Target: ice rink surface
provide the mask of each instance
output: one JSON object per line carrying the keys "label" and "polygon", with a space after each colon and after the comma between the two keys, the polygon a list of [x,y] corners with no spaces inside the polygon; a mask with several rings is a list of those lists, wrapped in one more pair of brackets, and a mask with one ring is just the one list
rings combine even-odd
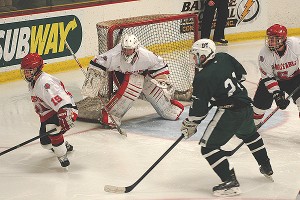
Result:
{"label": "ice rink surface", "polygon": [[[198,142],[214,110],[212,109],[207,119],[199,126],[198,131],[193,137],[187,140],[182,140],[130,193],[122,194],[106,193],[103,189],[106,184],[125,187],[132,184],[145,173],[150,166],[180,137],[180,128],[182,120],[188,115],[188,105],[179,121],[169,121],[161,119],[147,102],[139,101],[125,116],[126,121],[121,126],[128,134],[127,138],[120,136],[117,131],[100,129],[98,124],[88,123],[77,121],[76,126],[65,135],[65,139],[74,146],[74,151],[69,154],[70,165],[68,171],[61,168],[59,162],[52,152],[42,149],[38,140],[8,153],[0,156],[0,200],[189,200],[222,199],[212,196],[212,187],[221,182],[200,153]],[[291,103],[286,110],[276,112],[259,131],[263,138],[270,157],[274,172],[273,178],[276,182],[271,182],[261,175],[257,164],[247,147],[243,146],[228,160],[235,168],[236,174],[241,186],[242,194],[236,197],[226,199],[261,200],[276,199],[280,200],[295,199],[300,187],[300,123],[297,106]],[[0,120],[0,152],[5,150],[37,136],[40,124],[32,106],[25,81],[21,80],[7,84],[0,84],[0,107],[1,111]],[[245,84],[252,98],[260,76],[257,67],[257,56],[265,41],[260,40],[240,43],[231,43],[226,47],[217,47],[218,51],[224,51],[236,57],[244,66],[248,74]],[[80,89],[84,79],[83,73],[79,70],[54,75],[61,79],[77,101],[81,99]],[[230,150],[237,146],[241,141],[234,137],[223,149]],[[275,108],[274,104],[270,112]]]}

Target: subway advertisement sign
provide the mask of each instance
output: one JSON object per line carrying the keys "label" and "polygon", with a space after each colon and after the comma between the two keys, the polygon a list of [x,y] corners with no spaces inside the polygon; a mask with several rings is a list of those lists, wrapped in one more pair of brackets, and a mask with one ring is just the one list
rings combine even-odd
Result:
{"label": "subway advertisement sign", "polygon": [[0,67],[10,66],[19,64],[22,58],[29,53],[33,53],[35,52],[42,56],[44,60],[62,57],[71,55],[64,45],[66,39],[75,53],[77,52],[82,42],[82,27],[78,17],[72,15],[58,17],[46,18],[36,20],[16,22],[17,23],[8,23],[0,24]]}

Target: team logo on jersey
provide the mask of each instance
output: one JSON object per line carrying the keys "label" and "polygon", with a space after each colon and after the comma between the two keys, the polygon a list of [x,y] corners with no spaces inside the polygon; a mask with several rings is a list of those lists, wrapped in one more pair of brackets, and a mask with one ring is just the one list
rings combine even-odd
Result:
{"label": "team logo on jersey", "polygon": [[260,62],[264,62],[264,57],[262,56],[260,56],[260,60],[259,58]]}
{"label": "team logo on jersey", "polygon": [[47,82],[44,86],[45,89],[50,89],[50,84],[48,83]]}
{"label": "team logo on jersey", "polygon": [[105,61],[107,61],[107,56],[102,56],[101,58]]}

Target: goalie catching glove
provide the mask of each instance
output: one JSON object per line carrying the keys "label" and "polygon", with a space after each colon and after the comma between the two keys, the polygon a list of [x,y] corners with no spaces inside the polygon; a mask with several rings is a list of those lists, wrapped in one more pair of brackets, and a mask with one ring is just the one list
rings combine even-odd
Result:
{"label": "goalie catching glove", "polygon": [[197,132],[197,127],[199,124],[192,121],[189,121],[187,117],[182,123],[181,132],[184,136],[185,139],[188,139],[189,138]]}
{"label": "goalie catching glove", "polygon": [[71,128],[75,126],[74,122],[76,121],[78,115],[78,111],[76,109],[67,107],[63,107],[58,110],[57,114],[61,128],[62,131],[67,131]]}
{"label": "goalie catching glove", "polygon": [[277,106],[282,110],[286,109],[288,106],[290,102],[288,99],[285,99],[285,95],[283,91],[279,90],[273,92],[273,97],[275,101]]}

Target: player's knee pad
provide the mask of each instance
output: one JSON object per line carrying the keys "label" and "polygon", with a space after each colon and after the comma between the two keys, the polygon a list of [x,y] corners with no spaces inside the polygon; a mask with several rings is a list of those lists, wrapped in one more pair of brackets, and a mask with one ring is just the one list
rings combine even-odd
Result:
{"label": "player's knee pad", "polygon": [[173,120],[177,120],[183,111],[184,110],[184,106],[178,101],[174,100],[170,100],[166,97],[162,88],[158,87],[152,82],[151,82],[150,78],[146,78],[143,90],[143,93],[148,102],[150,102],[153,107],[160,116],[166,119]]}
{"label": "player's knee pad", "polygon": [[[60,131],[60,127],[58,125],[52,124],[46,124],[45,126],[45,130],[46,132],[43,131],[39,133],[41,134],[45,134],[45,133],[53,130],[55,129],[57,130],[49,134],[58,134]],[[45,149],[49,149],[48,150],[52,148],[51,140],[49,136],[45,136],[40,138],[40,142],[41,146]]]}
{"label": "player's knee pad", "polygon": [[63,142],[64,144],[64,139],[63,132],[59,130],[58,126],[54,124],[47,124],[46,126],[46,130],[47,132],[56,128],[58,130],[56,131],[55,131],[49,134],[49,136],[48,136],[51,141],[52,146],[58,146],[62,144]]}
{"label": "player's knee pad", "polygon": [[144,76],[137,74],[126,74],[122,83],[120,87],[117,92],[108,103],[106,106],[108,112],[112,115],[117,117],[118,118],[122,118],[125,114],[131,107],[134,102],[140,95],[142,91],[144,82]]}

